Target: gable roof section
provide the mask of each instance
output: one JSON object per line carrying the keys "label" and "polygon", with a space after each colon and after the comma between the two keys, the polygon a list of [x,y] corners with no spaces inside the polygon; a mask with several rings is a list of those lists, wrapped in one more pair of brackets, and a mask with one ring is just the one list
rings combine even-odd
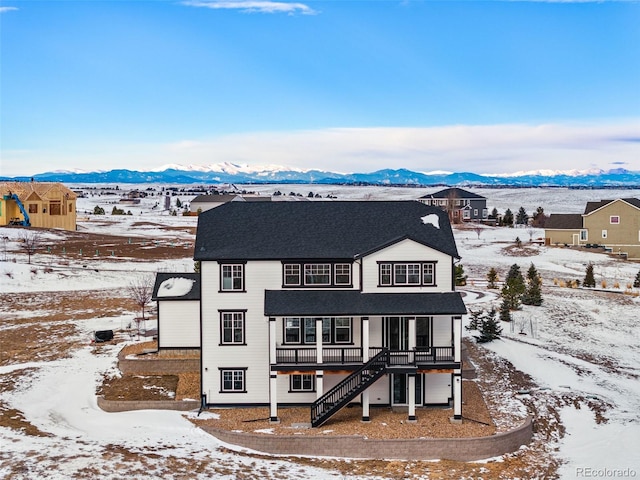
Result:
{"label": "gable roof section", "polygon": [[10,192],[18,195],[21,201],[25,201],[34,194],[38,196],[40,199],[45,200],[49,198],[49,191],[54,190],[59,191],[69,199],[73,200],[77,198],[77,194],[61,183],[57,182],[0,182],[0,195],[5,195]]}
{"label": "gable roof section", "polygon": [[483,199],[487,198],[469,191],[456,187],[452,187],[454,188],[449,188],[430,194],[425,195],[419,198],[435,198],[446,199],[450,198],[455,199]]}
{"label": "gable roof section", "polygon": [[265,316],[315,316],[402,315],[406,314],[419,315],[462,315],[467,313],[460,292],[430,293],[362,293],[356,290],[266,290],[265,294],[264,311]]}
{"label": "gable roof section", "polygon": [[[447,213],[438,208],[425,205],[416,201],[314,201],[310,202],[231,202],[203,213],[199,216],[194,256],[195,260],[343,259],[351,259],[405,237],[452,256],[459,257]],[[439,228],[421,220],[425,215],[437,215]]]}
{"label": "gable roof section", "polygon": [[545,222],[544,229],[570,229],[570,230],[583,228],[583,222],[581,214],[551,214],[549,218]]}
{"label": "gable roof section", "polygon": [[[196,273],[157,273],[152,295],[152,301],[165,300],[200,300],[201,296],[200,279],[200,274]],[[187,282],[192,282],[191,288],[185,292],[186,288],[183,288]],[[173,289],[175,294],[170,291]]]}
{"label": "gable roof section", "polygon": [[627,203],[639,209],[640,209],[640,199],[632,198],[621,198],[623,199],[609,200],[602,200],[598,202],[587,202],[584,213],[584,215],[588,215],[608,205],[617,201],[622,201]]}
{"label": "gable roof section", "polygon": [[238,196],[236,195],[228,195],[224,194],[218,195],[206,195],[202,194],[204,195],[199,195],[194,198],[191,203],[201,202],[199,203],[224,203],[232,201]]}

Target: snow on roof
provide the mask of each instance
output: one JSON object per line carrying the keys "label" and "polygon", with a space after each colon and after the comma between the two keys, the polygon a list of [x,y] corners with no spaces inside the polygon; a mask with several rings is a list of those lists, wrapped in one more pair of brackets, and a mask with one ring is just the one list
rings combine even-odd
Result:
{"label": "snow on roof", "polygon": [[181,277],[173,277],[162,282],[158,288],[157,297],[181,297],[186,295],[192,290],[195,280]]}

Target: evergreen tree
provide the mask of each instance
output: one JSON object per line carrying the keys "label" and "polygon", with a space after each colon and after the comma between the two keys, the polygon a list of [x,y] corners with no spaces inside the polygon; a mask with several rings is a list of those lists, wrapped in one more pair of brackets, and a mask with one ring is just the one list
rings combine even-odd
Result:
{"label": "evergreen tree", "polygon": [[475,337],[478,343],[487,343],[499,338],[502,333],[502,328],[496,318],[496,310],[492,307],[490,311],[487,312],[483,315],[480,327],[480,335]]}
{"label": "evergreen tree", "polygon": [[182,207],[182,203],[180,199],[178,197],[176,200],[176,207],[178,208]]}
{"label": "evergreen tree", "polygon": [[525,209],[521,206],[517,214],[516,215],[516,224],[519,225],[526,225],[528,222],[529,217]]}
{"label": "evergreen tree", "polygon": [[492,219],[496,219],[497,218],[499,213],[498,212],[497,208],[494,207],[491,212],[489,216],[488,214],[488,218]]}
{"label": "evergreen tree", "polygon": [[467,330],[479,330],[480,328],[482,319],[481,316],[483,312],[480,310],[472,311],[474,310],[469,310],[469,312],[471,319],[469,324],[464,328]]}
{"label": "evergreen tree", "polygon": [[640,271],[639,271],[636,276],[634,280],[633,287],[638,288],[640,288]]}
{"label": "evergreen tree", "polygon": [[95,205],[93,213],[96,215],[105,215],[105,212],[104,208],[103,208],[98,205]]}
{"label": "evergreen tree", "polygon": [[466,281],[467,277],[464,273],[464,269],[462,264],[457,264],[459,265],[455,265],[455,285],[458,286],[462,286],[466,285]]}
{"label": "evergreen tree", "polygon": [[506,299],[503,298],[502,303],[501,302],[499,313],[500,311],[500,320],[506,322],[511,322],[512,320],[509,305]]}
{"label": "evergreen tree", "polygon": [[525,282],[519,267],[517,264],[513,264],[510,269],[505,280],[505,283],[501,292],[503,298],[507,303],[509,310],[516,310],[520,309],[521,299],[525,291]]}
{"label": "evergreen tree", "polygon": [[502,218],[502,225],[510,227],[513,226],[513,221],[514,219],[512,211],[509,209],[507,209],[504,214]]}
{"label": "evergreen tree", "polygon": [[495,268],[491,267],[487,275],[487,277],[488,283],[487,288],[491,289],[495,289],[497,288],[498,274]]}
{"label": "evergreen tree", "polygon": [[533,220],[532,224],[534,227],[543,228],[545,224],[547,217],[544,213],[544,211],[543,207],[538,207],[535,214],[533,216]]}
{"label": "evergreen tree", "polygon": [[533,263],[532,263],[527,272],[527,283],[525,292],[522,298],[522,303],[526,305],[540,306],[542,304],[541,283],[540,277]]}
{"label": "evergreen tree", "polygon": [[589,263],[586,268],[585,278],[584,279],[582,284],[585,287],[595,288],[595,279],[594,275],[593,264]]}

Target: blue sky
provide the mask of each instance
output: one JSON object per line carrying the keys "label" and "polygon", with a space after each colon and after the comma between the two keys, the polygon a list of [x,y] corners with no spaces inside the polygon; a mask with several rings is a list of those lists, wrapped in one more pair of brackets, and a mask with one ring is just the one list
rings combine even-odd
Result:
{"label": "blue sky", "polygon": [[640,2],[631,1],[330,1],[310,2],[174,0],[128,1],[36,1],[0,0],[0,146],[2,175],[27,175],[59,169],[101,170],[114,168],[155,169],[167,164],[204,165],[226,162],[254,165],[282,165],[347,172],[363,172],[402,167],[420,171],[470,171],[495,174],[520,171],[624,168],[640,171]]}

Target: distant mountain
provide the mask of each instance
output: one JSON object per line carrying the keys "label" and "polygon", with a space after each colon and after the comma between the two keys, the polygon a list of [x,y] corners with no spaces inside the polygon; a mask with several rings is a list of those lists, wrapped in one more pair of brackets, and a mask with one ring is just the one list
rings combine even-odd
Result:
{"label": "distant mountain", "polygon": [[384,169],[369,173],[357,173],[345,174],[316,170],[300,170],[276,165],[262,166],[251,166],[223,163],[207,166],[190,166],[169,165],[150,171],[141,171],[122,169],[89,172],[75,171],[55,171],[37,174],[32,177],[5,178],[5,180],[18,180],[27,181],[31,178],[40,181],[52,181],[68,183],[132,183],[217,184],[224,183],[247,184],[271,183],[310,184],[353,184],[427,186],[443,185],[451,186],[522,187],[555,186],[590,188],[623,187],[632,188],[640,188],[640,171],[629,171],[624,169],[573,171],[534,171],[497,175],[481,175],[469,172],[417,172],[405,169]]}

